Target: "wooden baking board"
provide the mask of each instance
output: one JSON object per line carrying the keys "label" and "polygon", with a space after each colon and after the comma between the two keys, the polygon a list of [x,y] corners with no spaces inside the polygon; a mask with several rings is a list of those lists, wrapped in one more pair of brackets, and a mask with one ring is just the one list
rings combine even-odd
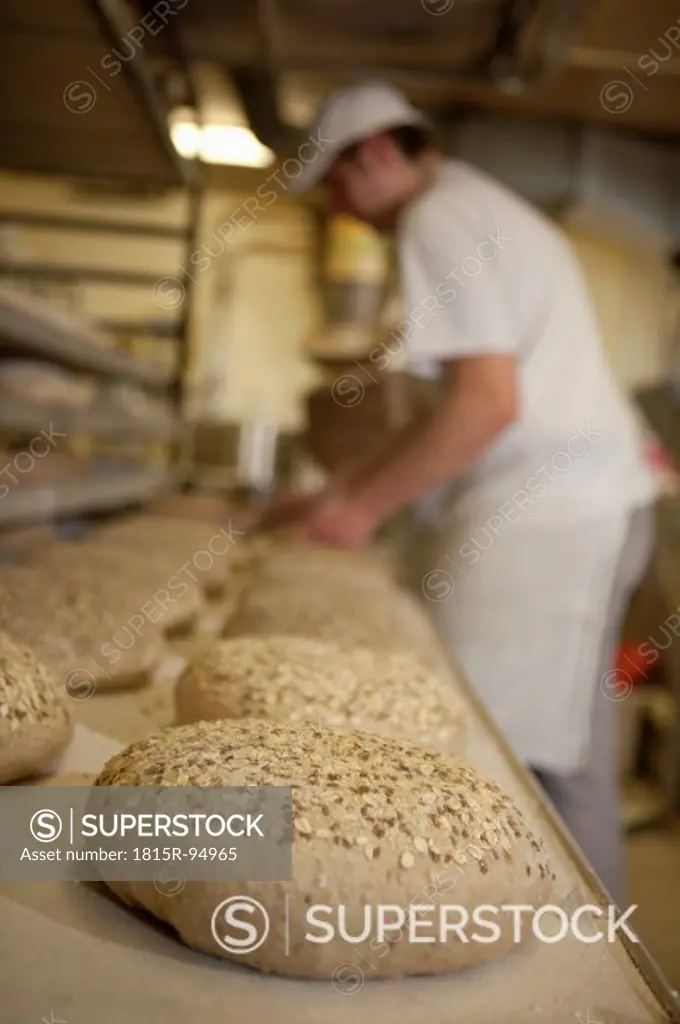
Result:
{"label": "wooden baking board", "polygon": [[[342,985],[274,977],[190,951],[158,924],[121,906],[106,893],[86,884],[0,884],[0,911],[3,923],[0,941],[1,1024],[122,1024],[230,1024],[244,1018],[251,1024],[453,1024],[579,1024],[651,1024],[680,1020],[678,1005],[648,956],[638,946],[632,951],[624,945],[585,945],[566,940],[556,945],[526,944],[495,964],[444,977],[380,981],[380,964],[356,961],[356,990],[346,994]],[[473,725],[467,759],[506,788],[545,838],[557,872],[557,897],[567,903],[608,903],[607,897],[533,784],[516,762],[454,664],[451,678],[469,704]],[[73,708],[79,725],[70,749],[53,768],[52,780],[63,772],[95,772],[119,747],[172,720],[172,678],[183,662],[175,660],[150,688],[128,693],[99,695]]]}

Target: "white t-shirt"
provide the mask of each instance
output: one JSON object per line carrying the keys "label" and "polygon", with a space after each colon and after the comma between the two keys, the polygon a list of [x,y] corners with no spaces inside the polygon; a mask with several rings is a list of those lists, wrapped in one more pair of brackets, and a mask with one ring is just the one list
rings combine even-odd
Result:
{"label": "white t-shirt", "polygon": [[394,334],[398,344],[406,345],[409,371],[421,377],[436,377],[441,361],[488,353],[511,353],[516,357],[520,400],[519,418],[483,454],[472,471],[446,491],[456,517],[475,518],[497,512],[510,520],[526,513],[547,523],[600,519],[648,504],[656,497],[657,485],[644,460],[638,421],[615,382],[606,360],[591,300],[575,254],[560,230],[532,206],[483,173],[462,163],[450,161],[443,164],[433,185],[405,211],[398,228],[398,246],[407,318]]}

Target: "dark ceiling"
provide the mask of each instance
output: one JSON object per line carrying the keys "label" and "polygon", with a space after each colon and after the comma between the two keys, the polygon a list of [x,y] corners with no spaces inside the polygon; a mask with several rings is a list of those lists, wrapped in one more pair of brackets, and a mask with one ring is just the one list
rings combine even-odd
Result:
{"label": "dark ceiling", "polygon": [[253,128],[267,144],[283,151],[294,135],[276,103],[294,88],[314,100],[351,76],[376,73],[402,85],[414,100],[442,118],[487,111],[513,116],[603,124],[671,140],[680,138],[680,7],[677,0],[443,0],[135,0],[0,0],[0,165],[12,169],[169,183],[183,182],[189,170],[175,155],[165,127],[170,103],[192,103],[192,62],[210,62],[235,83]]}
{"label": "dark ceiling", "polygon": [[[319,94],[358,73],[377,72],[404,86],[414,98],[443,116],[464,107],[511,111],[525,115],[614,124],[656,134],[680,136],[680,4],[675,0],[439,0],[272,0],[258,4],[248,0],[227,4],[214,0],[191,0],[177,22],[188,57],[212,60],[232,69],[250,65],[269,70],[284,82],[291,71]],[[526,92],[513,95],[514,78],[526,80]]]}
{"label": "dark ceiling", "polygon": [[114,51],[118,41],[136,22],[136,13],[118,2],[91,3],[79,0],[0,0],[0,166],[17,170],[167,184],[180,183],[184,172],[183,162],[177,159],[168,137],[166,111],[154,83],[154,76],[145,55],[125,63],[123,71],[116,74]]}

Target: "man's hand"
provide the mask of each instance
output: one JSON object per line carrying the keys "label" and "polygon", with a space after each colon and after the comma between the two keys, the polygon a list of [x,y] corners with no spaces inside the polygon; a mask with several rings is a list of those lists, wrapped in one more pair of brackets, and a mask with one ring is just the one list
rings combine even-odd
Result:
{"label": "man's hand", "polygon": [[343,548],[356,549],[362,547],[368,540],[378,524],[362,507],[358,501],[351,496],[336,490],[329,490],[320,494],[312,504],[305,518],[295,524],[295,533],[302,539],[314,543]]}
{"label": "man's hand", "polygon": [[338,547],[357,548],[364,544],[378,524],[349,492],[345,490],[341,479],[336,479],[323,489],[311,494],[285,495],[276,500],[261,516],[257,523],[257,530],[287,529],[293,535],[304,541]]}

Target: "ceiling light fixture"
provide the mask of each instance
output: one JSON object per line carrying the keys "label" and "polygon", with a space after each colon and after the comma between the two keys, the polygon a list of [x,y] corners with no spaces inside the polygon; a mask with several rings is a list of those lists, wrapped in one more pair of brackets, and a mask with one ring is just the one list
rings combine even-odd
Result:
{"label": "ceiling light fixture", "polygon": [[250,129],[243,126],[227,124],[209,124],[201,127],[191,120],[177,119],[169,126],[173,144],[180,155],[186,159],[199,159],[205,163],[257,168],[268,167],[274,160],[274,152],[262,145]]}

